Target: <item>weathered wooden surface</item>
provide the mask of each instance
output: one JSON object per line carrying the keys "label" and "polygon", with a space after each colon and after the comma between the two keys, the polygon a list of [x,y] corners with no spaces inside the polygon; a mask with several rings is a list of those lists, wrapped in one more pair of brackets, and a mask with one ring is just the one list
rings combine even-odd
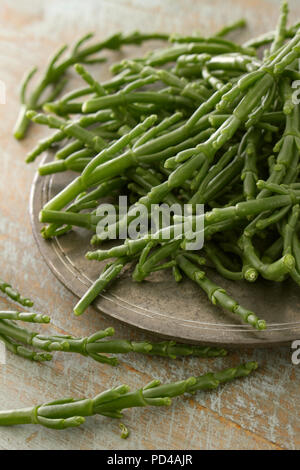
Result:
{"label": "weathered wooden surface", "polygon": [[[291,365],[291,352],[288,347],[270,351],[235,352],[225,359],[204,361],[196,359],[187,359],[175,361],[131,355],[124,358],[118,368],[96,364],[83,358],[56,354],[53,362],[46,365],[32,364],[8,354],[6,366],[0,366],[0,409],[26,406],[67,395],[90,396],[116,384],[127,383],[134,389],[154,378],[169,381],[235,364],[242,360],[258,360],[261,366],[259,371],[250,378],[227,385],[218,391],[175,400],[169,409],[139,409],[126,412],[125,422],[131,430],[131,437],[124,442],[119,436],[118,422],[104,417],[90,418],[82,428],[60,432],[29,426],[0,429],[0,449],[231,449],[300,449],[299,406],[300,367]],[[111,325],[115,327],[117,336],[142,340],[143,335],[105,318],[90,309],[88,314],[79,319],[74,318],[71,313],[75,299],[53,276],[39,255],[32,236],[27,209],[31,183],[36,165],[24,166],[24,154],[45,131],[36,127],[25,142],[17,143],[11,134],[18,107],[17,88],[24,70],[36,64],[43,65],[47,57],[60,43],[69,42],[79,35],[95,29],[100,37],[119,30],[128,31],[142,27],[146,30],[162,30],[182,33],[200,29],[206,33],[244,15],[249,21],[249,28],[243,37],[272,28],[277,19],[279,0],[213,0],[209,1],[185,0],[150,0],[87,0],[83,1],[37,0],[2,0],[0,6],[0,77],[7,85],[7,105],[0,105],[0,140],[1,144],[0,201],[1,276],[18,287],[23,294],[34,298],[36,310],[52,314],[54,331],[84,335]],[[295,0],[291,4],[294,21],[300,18],[300,3]],[[1,299],[1,307],[10,308],[11,302]]]}

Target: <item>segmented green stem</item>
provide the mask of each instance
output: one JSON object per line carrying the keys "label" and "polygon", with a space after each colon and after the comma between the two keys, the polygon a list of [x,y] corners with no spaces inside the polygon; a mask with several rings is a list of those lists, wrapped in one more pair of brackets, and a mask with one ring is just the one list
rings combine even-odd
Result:
{"label": "segmented green stem", "polygon": [[27,307],[31,307],[33,306],[33,302],[29,299],[28,298],[24,298],[21,294],[8,283],[7,282],[0,279],[0,290],[9,297],[16,302],[23,306]]}
{"label": "segmented green stem", "polygon": [[85,417],[97,414],[107,416],[113,418],[118,418],[122,417],[122,410],[135,407],[156,406],[167,406],[171,404],[171,398],[182,395],[186,393],[194,393],[199,390],[208,390],[215,389],[220,385],[237,378],[246,377],[257,369],[257,362],[248,362],[239,366],[214,373],[210,373],[197,377],[193,377],[182,381],[161,385],[158,380],[154,380],[143,388],[134,392],[130,392],[128,386],[122,385],[103,392],[92,399],[85,399],[75,400],[72,398],[66,398],[34,407],[17,410],[0,411],[0,426],[10,426],[20,424],[36,424],[54,429],[63,429],[78,426],[85,422]]}

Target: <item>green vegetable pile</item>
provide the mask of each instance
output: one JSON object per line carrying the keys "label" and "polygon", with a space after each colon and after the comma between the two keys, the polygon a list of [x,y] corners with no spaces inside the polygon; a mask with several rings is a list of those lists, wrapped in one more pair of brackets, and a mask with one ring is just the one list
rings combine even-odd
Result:
{"label": "green vegetable pile", "polygon": [[[54,160],[39,167],[40,175],[46,175],[71,170],[78,174],[71,183],[45,205],[39,219],[45,224],[41,232],[45,239],[62,236],[74,227],[83,227],[91,232],[94,247],[119,233],[137,218],[138,208],[146,208],[150,217],[152,204],[204,205],[205,213],[197,216],[196,210],[185,216],[173,216],[170,226],[106,249],[96,249],[85,254],[89,260],[110,260],[98,279],[74,308],[75,315],[80,315],[110,282],[115,279],[126,265],[134,263],[133,279],[139,283],[157,270],[172,269],[176,283],[184,274],[202,288],[211,302],[234,314],[242,321],[259,330],[266,329],[266,322],[235,300],[222,288],[209,279],[204,265],[213,266],[226,280],[255,282],[260,276],[275,283],[290,278],[300,285],[299,205],[300,201],[300,110],[293,83],[300,79],[300,24],[287,28],[288,6],[284,1],[277,29],[241,45],[223,38],[229,33],[246,25],[244,19],[224,28],[212,37],[133,33],[129,35],[117,34],[100,43],[87,47],[90,34],[80,39],[64,61],[65,46],[55,53],[38,85],[28,95],[28,85],[36,69],[27,74],[21,88],[22,105],[14,134],[19,140],[25,136],[30,121],[53,128],[55,132],[39,143],[27,156],[27,162],[32,162],[47,149],[54,149]],[[123,408],[169,405],[172,397],[201,390],[209,390],[233,379],[246,376],[257,368],[257,363],[250,362],[230,369],[164,385],[156,381],[135,392],[130,392],[126,385],[111,389],[91,399],[64,399],[31,408],[0,412],[0,425],[32,424],[58,429],[81,425],[86,417],[97,414],[120,419]],[[50,361],[52,351],[77,353],[114,366],[118,360],[105,354],[134,352],[174,358],[178,356],[218,357],[227,354],[223,349],[182,345],[171,342],[150,343],[106,339],[115,333],[111,327],[85,338],[57,335],[46,336],[19,326],[17,322],[49,323],[50,317],[28,312],[0,311],[0,338],[13,353],[34,361]],[[103,62],[98,53],[104,49],[116,50],[124,45],[137,44],[154,39],[168,41],[167,47],[155,50],[143,57],[118,63],[112,67],[113,78],[103,83],[96,81],[86,66]],[[119,195],[128,195],[132,206],[126,215],[118,214],[118,220],[99,232],[97,226],[101,219],[97,209],[105,196],[113,197],[117,212]],[[187,221],[196,228],[199,217],[204,219],[204,247],[197,251],[187,250],[187,237],[177,238],[176,229]],[[86,85],[59,97],[67,81],[66,72],[72,65]],[[24,298],[6,282],[0,280],[0,290],[24,306],[31,307],[32,301]],[[126,427],[121,423],[122,437],[129,436]]]}
{"label": "green vegetable pile", "polygon": [[[288,4],[284,3],[276,31],[249,41],[242,46],[225,39],[224,35],[245,24],[240,21],[211,37],[152,34],[115,35],[104,42],[85,48],[84,43],[90,35],[80,40],[65,61],[59,62],[65,46],[51,60],[41,82],[27,99],[27,88],[32,71],[26,78],[22,88],[22,108],[15,133],[18,138],[23,137],[29,120],[57,129],[52,135],[39,143],[27,156],[27,162],[32,161],[45,150],[59,145],[52,162],[41,165],[38,172],[42,175],[71,170],[79,174],[73,181],[43,207],[39,219],[45,223],[42,233],[45,238],[60,236],[77,226],[84,227],[93,233],[91,243],[96,245],[116,236],[135,219],[141,206],[150,212],[152,204],[205,205],[204,248],[199,252],[187,251],[184,236],[179,240],[174,234],[176,228],[188,220],[192,226],[196,224],[197,214],[181,218],[175,215],[170,223],[171,237],[166,238],[164,228],[126,242],[109,250],[98,249],[86,255],[89,260],[113,259],[102,272],[99,278],[74,308],[75,315],[80,315],[108,284],[117,277],[125,265],[136,262],[133,279],[140,282],[153,272],[163,269],[172,269],[176,281],[180,281],[183,273],[198,284],[205,292],[211,302],[235,314],[244,322],[259,330],[266,329],[266,322],[234,299],[222,288],[209,279],[202,264],[209,262],[226,280],[255,282],[259,276],[278,283],[289,277],[300,284],[299,205],[300,200],[299,165],[300,134],[299,123],[299,104],[295,103],[293,84],[299,78],[300,32],[297,25],[287,29]],[[112,66],[113,78],[103,84],[96,81],[83,64],[101,61],[96,53],[104,48],[117,49],[124,44],[136,44],[155,38],[169,40],[169,45],[134,60],[125,60]],[[113,195],[129,195],[132,205],[125,216],[120,214],[117,221],[107,226],[102,232],[95,231],[102,216],[96,214],[102,197]],[[70,92],[55,101],[49,101],[65,81],[63,73],[72,64],[88,86]],[[38,97],[50,84],[54,87],[46,101],[39,102]],[[268,45],[262,58],[261,45]],[[39,113],[41,106],[47,114]]]}

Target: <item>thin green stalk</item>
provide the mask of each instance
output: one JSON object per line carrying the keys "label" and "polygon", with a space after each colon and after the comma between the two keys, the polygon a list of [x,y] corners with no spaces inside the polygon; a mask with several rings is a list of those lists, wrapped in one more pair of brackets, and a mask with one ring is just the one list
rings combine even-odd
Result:
{"label": "thin green stalk", "polygon": [[85,422],[85,417],[98,414],[114,418],[118,418],[122,417],[121,411],[126,408],[150,406],[167,406],[171,404],[171,398],[182,395],[185,393],[194,393],[199,390],[208,390],[215,389],[220,385],[236,378],[246,377],[257,369],[257,362],[250,362],[228,369],[215,373],[208,373],[204,375],[177,382],[161,385],[159,381],[155,380],[141,389],[131,393],[128,386],[124,385],[105,391],[98,395],[93,399],[85,399],[75,400],[72,398],[65,398],[49,403],[32,407],[16,410],[0,411],[0,426],[11,426],[19,424],[35,424],[54,429],[64,429],[81,425]]}
{"label": "thin green stalk", "polygon": [[28,298],[24,298],[21,294],[8,283],[7,282],[0,279],[0,290],[9,297],[16,302],[23,306],[27,307],[31,307],[33,306],[33,302],[29,299]]}
{"label": "thin green stalk", "polygon": [[243,322],[249,324],[259,330],[264,330],[266,327],[266,322],[260,319],[251,311],[243,307],[235,300],[227,294],[225,290],[214,283],[205,275],[203,275],[201,271],[199,275],[199,268],[192,263],[183,255],[177,255],[176,260],[180,268],[189,278],[197,283],[204,291],[213,305],[218,305],[241,318]]}
{"label": "thin green stalk", "polygon": [[74,308],[74,314],[77,316],[82,315],[88,307],[110,282],[116,278],[124,267],[131,259],[127,257],[119,258],[119,259],[105,268],[99,277],[92,285],[85,294],[79,301]]}

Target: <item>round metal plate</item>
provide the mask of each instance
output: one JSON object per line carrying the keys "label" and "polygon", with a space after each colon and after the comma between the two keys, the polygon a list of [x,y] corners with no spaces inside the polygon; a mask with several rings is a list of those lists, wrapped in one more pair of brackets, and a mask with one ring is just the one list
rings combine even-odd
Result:
{"label": "round metal plate", "polygon": [[[222,279],[214,271],[208,274],[243,305],[251,309],[268,322],[268,327],[266,331],[259,332],[246,325],[241,324],[240,320],[232,314],[223,311],[209,302],[206,295],[191,281],[185,280],[179,284],[175,283],[171,273],[166,271],[156,273],[143,283],[132,282],[131,269],[127,268],[123,274],[93,303],[95,308],[108,315],[137,328],[182,342],[222,345],[237,347],[245,346],[249,347],[270,346],[289,342],[300,337],[299,288],[291,282],[277,283],[260,280],[254,284],[243,282],[233,282]],[[105,263],[85,260],[84,253],[90,249],[89,242],[91,235],[87,230],[77,229],[64,236],[48,241],[44,240],[40,234],[41,225],[38,218],[39,211],[45,203],[74,178],[74,173],[59,173],[54,175],[44,177],[36,176],[33,184],[30,205],[30,215],[34,236],[41,253],[49,267],[61,282],[78,297],[82,296],[97,277]],[[44,158],[44,162],[52,160],[50,151]]]}

